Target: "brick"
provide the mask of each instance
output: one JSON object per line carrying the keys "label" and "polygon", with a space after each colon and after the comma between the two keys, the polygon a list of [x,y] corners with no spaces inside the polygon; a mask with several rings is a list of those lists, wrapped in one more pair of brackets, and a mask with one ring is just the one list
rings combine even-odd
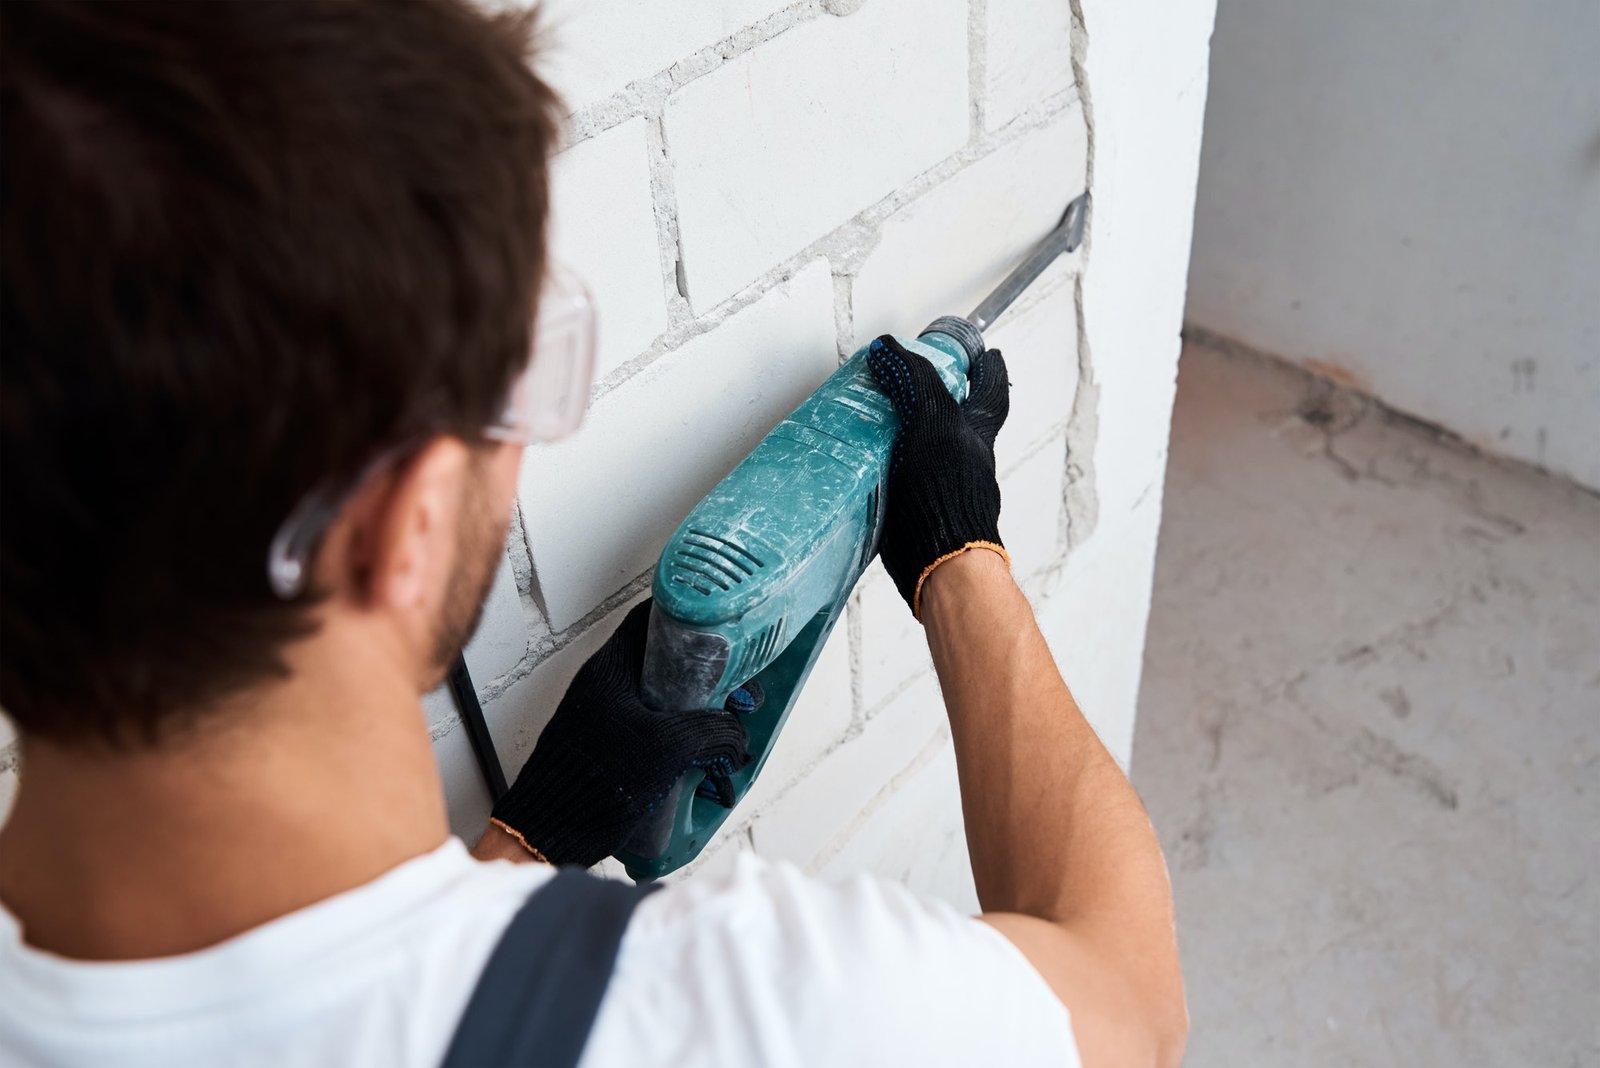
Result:
{"label": "brick", "polygon": [[875,0],[856,13],[804,22],[683,87],[668,102],[663,122],[673,164],[688,297],[696,309],[710,308],[742,288],[778,261],[808,245],[965,144],[969,126],[965,4],[929,4],[911,0]]}
{"label": "brick", "polygon": [[477,766],[466,730],[459,727],[433,743],[434,756],[444,788],[447,809],[451,831],[470,846],[486,827],[491,805],[491,798]]}
{"label": "brick", "polygon": [[791,0],[697,0],[690,4],[674,4],[668,11],[652,0],[543,0],[539,5],[548,40],[539,53],[537,66],[544,77],[556,88],[569,110],[577,111],[622,89],[630,83],[665,70],[677,60],[729,36],[788,5]]}
{"label": "brick", "polygon": [[480,688],[503,675],[520,664],[529,646],[529,623],[524,616],[521,599],[507,556],[502,552],[499,566],[490,589],[479,624],[464,650],[464,656],[475,683]]}
{"label": "brick", "polygon": [[1065,441],[1057,436],[1000,479],[1003,506],[1000,521],[1001,535],[1011,557],[1013,572],[1019,579],[1034,574],[1054,562],[1060,554],[1060,531],[1065,465]]}
{"label": "brick", "polygon": [[1058,433],[1066,427],[1075,397],[1078,377],[1077,324],[1073,285],[1066,283],[1057,286],[1039,299],[1003,316],[985,337],[988,343],[1004,352],[1012,385],[1010,414],[995,443],[999,471],[1009,472],[1041,439]]}
{"label": "brick", "polygon": [[661,358],[598,400],[583,428],[568,441],[529,449],[520,476],[525,531],[547,617],[553,630],[565,629],[654,563],[665,540],[691,507],[773,427],[837,367],[829,265],[818,260],[706,334]]}
{"label": "brick", "polygon": [[1063,0],[986,0],[986,96],[985,107],[986,125],[991,129],[1001,127],[1038,102],[1073,86],[1071,59],[1071,5]]}
{"label": "brick", "polygon": [[967,314],[1011,269],[1030,245],[1056,225],[1069,202],[1085,189],[1086,138],[1081,112],[1073,107],[1045,127],[1006,144],[907,204],[883,223],[879,242],[861,265],[851,292],[856,344],[885,332],[912,333],[940,314]]}
{"label": "brick", "polygon": [[852,704],[849,647],[846,621],[841,619],[830,636],[760,776],[733,816],[735,820],[759,811],[795,779],[805,767],[818,758],[848,730],[852,719]]}
{"label": "brick", "polygon": [[929,675],[896,698],[866,723],[860,734],[833,751],[812,773],[795,784],[779,804],[757,818],[750,827],[756,850],[765,857],[788,860],[807,868],[893,778],[913,762],[931,740],[946,727],[944,708],[935,680]]}
{"label": "brick", "polygon": [[864,810],[857,822],[826,847],[814,870],[820,878],[840,881],[866,871],[903,884],[921,896],[942,900],[967,913],[976,914],[980,911],[965,835],[953,745],[947,735],[936,735],[912,769],[895,778]]}
{"label": "brick", "polygon": [[577,272],[592,289],[598,318],[596,381],[641,353],[667,326],[665,294],[648,165],[645,120],[631,120],[561,152],[552,163],[551,247],[554,258]]}
{"label": "brick", "polygon": [[1094,535],[1070,555],[1062,581],[1038,612],[1040,626],[1059,668],[1088,720],[1123,768],[1129,767],[1161,508],[1159,498],[1151,498],[1133,513],[1113,522],[1103,515]]}
{"label": "brick", "polygon": [[864,706],[869,712],[914,675],[931,671],[931,660],[923,630],[879,562],[875,561],[858,585],[857,608],[861,616],[862,646],[862,670],[861,687]]}

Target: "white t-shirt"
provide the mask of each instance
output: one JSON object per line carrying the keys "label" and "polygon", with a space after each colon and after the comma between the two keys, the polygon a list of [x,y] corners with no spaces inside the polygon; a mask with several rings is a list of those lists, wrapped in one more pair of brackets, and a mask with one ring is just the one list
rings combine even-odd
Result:
{"label": "white t-shirt", "polygon": [[[1079,1065],[1068,1014],[1019,951],[993,929],[938,903],[921,901],[903,887],[864,876],[837,886],[810,879],[791,866],[744,856],[731,874],[673,885],[645,899],[634,915],[583,1058],[583,1065],[735,1065],[1034,1064]],[[105,963],[68,960],[25,945],[17,919],[0,908],[0,1062],[9,1065],[411,1065],[438,1066],[483,965],[512,915],[552,870],[540,864],[480,863],[454,838],[373,881],[199,952],[155,960]]]}

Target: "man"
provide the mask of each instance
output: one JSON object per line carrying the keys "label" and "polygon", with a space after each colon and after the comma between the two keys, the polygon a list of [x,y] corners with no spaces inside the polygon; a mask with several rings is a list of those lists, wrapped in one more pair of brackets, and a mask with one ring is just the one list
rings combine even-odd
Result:
{"label": "man", "polygon": [[[3,299],[0,698],[23,738],[21,784],[0,847],[0,1062],[63,1064],[438,1064],[473,1039],[485,1003],[510,1025],[540,1007],[488,964],[560,877],[545,863],[589,865],[615,849],[668,783],[695,764],[716,784],[748,758],[738,717],[718,709],[652,714],[637,697],[643,614],[636,611],[582,670],[472,855],[450,836],[420,703],[472,629],[506,532],[523,445],[570,429],[575,412],[548,384],[583,346],[583,300],[545,258],[546,166],[555,141],[556,101],[524,63],[525,26],[451,1],[347,3],[3,5]],[[1164,865],[1140,802],[1073,704],[1006,565],[992,450],[1010,388],[998,352],[973,362],[971,401],[958,410],[919,359],[881,341],[872,367],[904,420],[881,555],[926,632],[950,715],[981,917],[974,920],[870,878],[832,887],[751,858],[727,878],[690,880],[637,902],[592,1022],[560,1036],[590,1064],[1175,1063],[1187,1029]],[[542,963],[538,944],[505,960],[533,975]]]}

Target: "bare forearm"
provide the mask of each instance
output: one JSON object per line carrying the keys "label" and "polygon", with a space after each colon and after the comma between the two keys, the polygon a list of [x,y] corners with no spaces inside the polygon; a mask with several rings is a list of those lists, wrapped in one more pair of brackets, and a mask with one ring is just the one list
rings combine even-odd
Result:
{"label": "bare forearm", "polygon": [[1022,915],[988,919],[1015,940],[1023,916],[1045,921],[1064,934],[1054,952],[1024,948],[1074,1009],[1103,994],[1112,974],[1127,976],[1125,999],[1153,1009],[1159,1032],[1181,1034],[1183,1013],[1168,877],[1156,836],[1136,793],[1081,713],[1055,665],[1028,604],[998,555],[975,550],[939,566],[924,585],[923,621],[951,720],[969,848],[979,899],[985,912]]}
{"label": "bare forearm", "polygon": [[1137,796],[1078,708],[1057,669],[1026,601],[997,554],[973,551],[938,568],[925,584],[924,622],[952,723],[969,840],[980,898],[985,908],[1019,912],[1053,920],[1125,910],[1131,901],[1166,901],[1169,889],[1158,843]]}

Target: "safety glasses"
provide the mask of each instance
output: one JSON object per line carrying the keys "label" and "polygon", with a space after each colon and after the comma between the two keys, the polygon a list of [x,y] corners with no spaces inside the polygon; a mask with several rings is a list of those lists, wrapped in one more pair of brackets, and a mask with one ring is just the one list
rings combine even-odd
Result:
{"label": "safety glasses", "polygon": [[484,429],[484,436],[492,440],[528,444],[560,440],[577,429],[586,411],[593,380],[597,317],[591,293],[574,272],[558,265],[551,265],[539,300],[532,356],[511,387],[500,419]]}
{"label": "safety glasses", "polygon": [[[582,423],[593,382],[596,324],[595,305],[587,288],[572,271],[551,263],[540,294],[530,358],[511,385],[498,418],[480,431],[483,439],[527,445],[558,440],[572,433]],[[422,438],[413,436],[407,443],[383,450],[350,479],[326,479],[298,503],[278,529],[270,545],[267,566],[269,585],[279,598],[290,601],[304,592],[312,556],[340,508],[361,485],[414,449]]]}

